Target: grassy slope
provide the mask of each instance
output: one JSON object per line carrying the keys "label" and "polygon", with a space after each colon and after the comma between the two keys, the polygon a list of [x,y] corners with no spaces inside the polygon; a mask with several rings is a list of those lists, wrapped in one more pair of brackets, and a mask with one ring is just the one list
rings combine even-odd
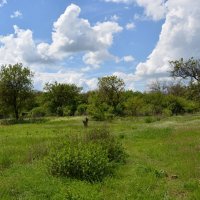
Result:
{"label": "grassy slope", "polygon": [[[58,178],[50,176],[46,171],[44,159],[50,145],[57,140],[63,140],[68,134],[81,133],[84,131],[80,117],[72,118],[52,118],[47,122],[39,124],[27,124],[7,126],[0,126],[0,199],[21,199],[34,200],[56,199],[60,200],[65,199],[109,199],[121,200],[130,199],[152,199],[156,200],[165,199],[200,199],[200,116],[178,116],[147,124],[142,118],[124,119],[117,119],[111,123],[97,122],[90,122],[90,128],[108,126],[122,141],[129,155],[128,161],[126,165],[119,167],[114,177],[108,178],[102,183],[92,184],[65,178]],[[172,178],[175,174],[179,178]]]}

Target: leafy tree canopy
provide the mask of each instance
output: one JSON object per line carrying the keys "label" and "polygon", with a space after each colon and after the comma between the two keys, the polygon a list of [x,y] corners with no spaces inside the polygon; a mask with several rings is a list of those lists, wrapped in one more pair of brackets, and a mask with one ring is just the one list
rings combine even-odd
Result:
{"label": "leafy tree canopy", "polygon": [[78,87],[74,84],[68,84],[60,83],[54,82],[56,83],[47,83],[44,88],[45,92],[45,100],[47,103],[51,113],[62,115],[64,114],[64,108],[67,109],[68,107],[69,113],[67,114],[74,115],[75,111],[76,111],[79,99],[80,93],[82,89],[81,87]]}
{"label": "leafy tree canopy", "polygon": [[180,60],[170,61],[170,64],[172,68],[171,73],[172,76],[175,77],[180,77],[184,79],[186,79],[190,78],[192,82],[195,81],[197,81],[199,85],[200,81],[200,60],[198,59],[194,59],[193,57],[185,61],[184,60],[182,57]]}
{"label": "leafy tree canopy", "polygon": [[23,65],[19,63],[16,64],[12,65],[4,65],[1,67],[0,74],[0,97],[1,105],[6,112],[14,114],[16,119],[18,120],[21,112],[23,108],[25,108],[27,102],[32,96],[32,88],[33,90],[32,80],[33,74],[28,67],[23,67]]}
{"label": "leafy tree canopy", "polygon": [[106,76],[108,77],[103,77],[98,79],[98,87],[99,95],[103,102],[107,103],[108,105],[113,107],[115,113],[116,111],[117,113],[117,107],[119,107],[119,104],[122,103],[123,93],[125,89],[125,85],[124,81],[116,76]]}

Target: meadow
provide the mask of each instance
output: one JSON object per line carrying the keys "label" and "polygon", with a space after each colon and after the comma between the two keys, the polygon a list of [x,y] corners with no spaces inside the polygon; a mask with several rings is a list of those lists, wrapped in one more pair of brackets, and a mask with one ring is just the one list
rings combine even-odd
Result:
{"label": "meadow", "polygon": [[[25,200],[43,200],[47,199],[60,200],[69,199],[74,200],[78,199],[83,200],[109,200],[113,199],[118,200],[162,200],[180,199],[183,200],[200,200],[200,115],[193,115],[177,116],[155,120],[143,117],[117,118],[109,122],[100,122],[89,120],[89,128],[84,128],[82,122],[83,117],[55,117],[47,118],[43,121],[35,123],[29,123],[10,125],[0,125],[0,200],[6,200],[16,199]],[[105,126],[121,141],[128,155],[126,163],[117,167],[113,176],[105,178],[102,182],[91,183],[63,177],[56,177],[49,174],[46,165],[46,158],[52,145],[57,141],[62,141],[68,138],[69,135],[82,134],[94,128],[100,128]]]}

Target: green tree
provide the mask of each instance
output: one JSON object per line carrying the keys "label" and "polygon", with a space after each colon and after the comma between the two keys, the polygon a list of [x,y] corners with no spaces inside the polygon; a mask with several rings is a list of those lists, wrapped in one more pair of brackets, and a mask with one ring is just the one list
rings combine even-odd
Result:
{"label": "green tree", "polygon": [[52,114],[56,114],[60,116],[64,115],[66,111],[67,115],[74,115],[75,112],[77,108],[79,101],[80,91],[81,93],[82,88],[75,86],[77,85],[71,84],[63,84],[55,82],[54,84],[47,83],[44,88],[45,91],[44,96],[44,102],[46,103]]}
{"label": "green tree", "polygon": [[152,92],[144,94],[145,105],[146,104],[148,104],[151,108],[152,114],[155,115],[161,115],[162,113],[163,108],[165,103],[165,95],[160,92]]}
{"label": "green tree", "polygon": [[97,91],[93,91],[92,93],[91,91],[88,99],[89,104],[87,110],[87,111],[93,118],[94,119],[98,121],[101,121],[106,119],[106,114],[110,112],[109,109],[110,108],[106,103],[101,100],[103,99],[100,99],[99,92]]}
{"label": "green tree", "polygon": [[180,60],[170,61],[171,68],[171,76],[175,78],[178,77],[182,78],[183,79],[190,80],[189,85],[189,96],[193,96],[195,100],[200,100],[200,59],[194,59],[193,57],[185,61],[184,60],[182,57]]}
{"label": "green tree", "polygon": [[134,116],[138,116],[142,114],[142,109],[144,108],[145,104],[143,97],[138,96],[135,96],[131,97],[127,100],[125,104],[126,112],[129,115]]}
{"label": "green tree", "polygon": [[106,76],[108,77],[103,77],[98,79],[98,88],[99,96],[102,101],[103,102],[112,107],[113,107],[113,110],[114,114],[121,114],[122,110],[123,110],[122,106],[123,102],[123,93],[125,89],[125,85],[124,81],[116,76]]}
{"label": "green tree", "polygon": [[32,80],[33,74],[30,70],[29,68],[25,67],[21,64],[18,63],[14,65],[4,65],[1,67],[0,74],[0,98],[1,104],[8,113],[13,113],[16,119],[17,120],[18,120],[21,112],[25,107],[26,106],[28,101],[32,96],[32,88],[33,88],[32,84]]}
{"label": "green tree", "polygon": [[155,93],[159,92],[163,94],[169,95],[170,94],[178,96],[185,96],[186,90],[187,92],[187,88],[180,80],[178,81],[159,81],[157,80],[153,82],[149,85],[149,89],[151,93]]}
{"label": "green tree", "polygon": [[180,60],[170,61],[170,64],[172,68],[171,73],[172,76],[175,77],[180,77],[184,79],[191,79],[191,83],[192,82],[196,81],[199,85],[200,81],[200,60],[198,59],[194,59],[193,57],[185,61],[184,60],[182,57]]}

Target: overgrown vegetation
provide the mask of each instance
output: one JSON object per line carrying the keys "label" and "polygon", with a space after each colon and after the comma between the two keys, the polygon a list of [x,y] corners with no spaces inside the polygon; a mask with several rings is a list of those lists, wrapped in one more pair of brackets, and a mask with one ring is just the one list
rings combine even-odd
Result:
{"label": "overgrown vegetation", "polygon": [[[42,123],[33,123],[17,124],[10,126],[0,126],[0,195],[2,200],[20,199],[37,200],[59,199],[100,200],[104,199],[108,200],[134,199],[145,199],[150,200],[171,199],[184,200],[200,198],[200,187],[199,183],[200,175],[199,167],[200,159],[199,155],[200,149],[199,131],[200,129],[200,115],[173,116],[168,118],[162,118],[158,121],[152,116],[153,120],[150,124],[145,122],[146,117],[140,117],[116,118],[109,122],[99,122],[90,120],[89,128],[83,129],[82,117],[52,117]],[[113,135],[113,137],[122,143],[128,155],[126,162],[122,165],[114,160],[118,168],[115,168],[113,175],[105,176],[102,182],[98,181],[93,182],[80,180],[76,178],[69,178],[69,176],[52,175],[47,170],[46,161],[51,149],[56,146],[64,150],[63,142],[66,141],[65,146],[67,151],[67,143],[75,144],[77,140],[82,140],[84,144],[89,143],[91,147],[83,146],[81,153],[89,152],[87,159],[81,157],[81,164],[88,160],[90,155],[95,160],[90,149],[100,141],[107,141],[107,131],[101,131],[101,127],[106,127]],[[97,152],[102,153],[101,143]],[[106,162],[112,163],[108,158]],[[83,132],[87,132],[87,134],[83,136]],[[55,143],[62,144],[57,146]],[[73,147],[78,151],[77,147]]]}
{"label": "overgrown vegetation", "polygon": [[[199,168],[199,129],[200,92],[199,73],[200,60],[192,58],[186,61],[182,59],[170,62],[172,68],[171,76],[179,79],[179,81],[165,82],[155,82],[150,85],[149,91],[141,92],[127,91],[123,80],[116,76],[103,77],[98,79],[98,86],[95,91],[83,92],[81,88],[73,84],[47,83],[43,91],[34,91],[32,87],[32,72],[21,64],[2,66],[0,73],[0,184],[0,198],[4,200],[15,199],[78,199],[82,200],[119,199],[200,199]],[[89,126],[82,127],[83,117],[76,117],[79,115],[89,115]],[[102,126],[110,128],[101,130]],[[110,134],[109,130],[115,134]]]}
{"label": "overgrown vegetation", "polygon": [[193,58],[185,61],[182,59],[170,62],[171,68],[171,77],[176,78],[174,81],[156,81],[150,84],[148,91],[141,92],[125,90],[125,84],[123,80],[116,76],[112,76],[102,77],[98,79],[97,89],[93,91],[83,92],[81,87],[76,86],[75,84],[57,83],[46,83],[43,91],[33,91],[32,86],[32,77],[33,75],[29,69],[22,66],[22,64],[3,66],[0,72],[0,118],[10,118],[14,117],[18,120],[22,118],[32,117],[33,118],[49,116],[62,116],[89,115],[94,119],[99,121],[110,120],[117,116],[162,116],[167,117],[180,114],[198,112],[200,109],[200,84],[199,82],[200,72],[199,68],[200,64],[200,60],[196,60]]}
{"label": "overgrown vegetation", "polygon": [[56,145],[51,152],[47,162],[49,170],[52,175],[58,176],[62,176],[92,182],[98,181],[102,181],[104,177],[112,175],[116,166],[116,163],[120,163],[125,162],[126,154],[120,142],[105,129],[94,129],[92,132],[88,133],[83,136],[79,137],[72,137],[69,141],[60,143]]}

